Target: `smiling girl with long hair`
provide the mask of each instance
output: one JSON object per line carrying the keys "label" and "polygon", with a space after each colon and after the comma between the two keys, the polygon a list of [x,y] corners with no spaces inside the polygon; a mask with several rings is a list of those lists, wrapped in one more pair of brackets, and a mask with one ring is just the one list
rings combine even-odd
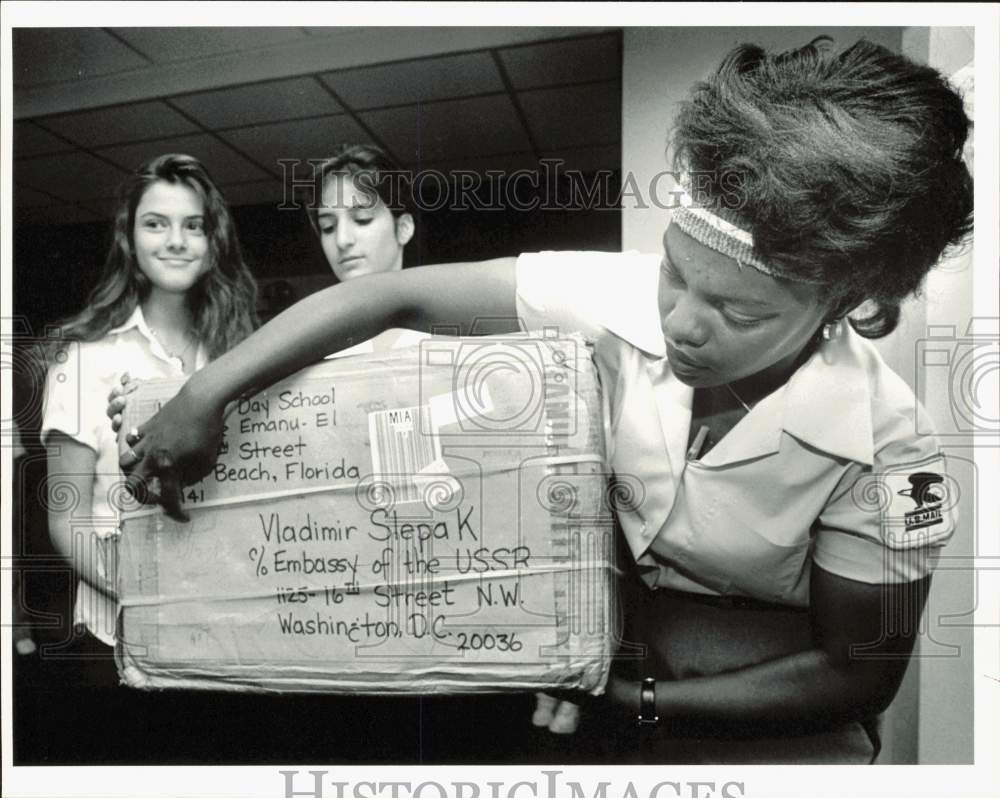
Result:
{"label": "smiling girl with long hair", "polygon": [[105,544],[117,531],[115,499],[119,480],[117,444],[104,415],[106,396],[124,372],[138,378],[187,376],[244,339],[256,326],[254,282],[245,264],[228,207],[204,166],[190,155],[164,154],[143,164],[124,183],[114,220],[113,239],[101,277],[81,312],[63,324],[47,353],[49,362],[41,436],[49,451],[48,508],[50,535],[57,551],[71,560],[80,579],[74,615],[78,626],[110,646],[114,640],[115,620],[113,547]]}

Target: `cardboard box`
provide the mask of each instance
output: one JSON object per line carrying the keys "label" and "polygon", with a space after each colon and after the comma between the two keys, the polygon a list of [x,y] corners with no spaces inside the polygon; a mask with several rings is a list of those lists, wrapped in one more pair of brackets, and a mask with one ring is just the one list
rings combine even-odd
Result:
{"label": "cardboard box", "polygon": [[[603,454],[605,412],[590,349],[583,339],[525,336],[428,339],[415,348],[322,362],[235,406],[227,418],[225,437],[212,474],[184,491],[190,524],[175,523],[155,507],[124,514],[119,542],[119,672],[132,687],[391,693],[418,693],[575,688],[600,693],[606,680],[611,652],[612,527]],[[124,430],[149,417],[182,384],[175,380],[145,383],[130,399]]]}

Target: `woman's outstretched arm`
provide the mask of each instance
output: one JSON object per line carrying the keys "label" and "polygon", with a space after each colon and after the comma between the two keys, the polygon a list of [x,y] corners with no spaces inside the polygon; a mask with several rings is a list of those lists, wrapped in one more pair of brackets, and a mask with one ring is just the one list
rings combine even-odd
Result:
{"label": "woman's outstretched arm", "polygon": [[224,408],[231,400],[266,387],[333,352],[364,341],[393,326],[428,332],[446,325],[451,333],[471,334],[479,320],[488,319],[490,333],[518,330],[515,296],[515,258],[506,258],[476,263],[429,266],[401,272],[371,275],[333,286],[300,301],[191,378],[178,394],[140,429],[141,440],[122,457],[121,466],[131,472],[130,483],[139,495],[148,495],[152,478],[160,480],[154,495],[172,517],[185,519],[180,506],[180,488],[206,475],[214,460],[222,429]]}

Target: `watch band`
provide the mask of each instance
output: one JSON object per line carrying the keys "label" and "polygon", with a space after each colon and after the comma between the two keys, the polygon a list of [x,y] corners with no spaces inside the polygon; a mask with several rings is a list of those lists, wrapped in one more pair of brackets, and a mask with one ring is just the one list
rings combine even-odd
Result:
{"label": "watch band", "polygon": [[659,717],[656,713],[655,694],[656,680],[650,677],[646,677],[642,682],[640,692],[640,707],[637,721],[640,726],[653,726],[659,724]]}

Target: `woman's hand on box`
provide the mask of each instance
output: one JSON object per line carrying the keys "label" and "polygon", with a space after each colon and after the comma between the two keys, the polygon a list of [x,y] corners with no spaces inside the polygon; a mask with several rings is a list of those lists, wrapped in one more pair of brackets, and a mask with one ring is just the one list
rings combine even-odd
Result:
{"label": "woman's hand on box", "polygon": [[224,407],[199,395],[191,389],[190,380],[173,399],[164,404],[158,413],[137,429],[138,436],[129,435],[136,442],[121,455],[119,465],[128,476],[128,489],[144,504],[160,503],[171,518],[186,522],[188,518],[181,507],[183,486],[198,481],[210,471],[215,461],[222,435]]}

